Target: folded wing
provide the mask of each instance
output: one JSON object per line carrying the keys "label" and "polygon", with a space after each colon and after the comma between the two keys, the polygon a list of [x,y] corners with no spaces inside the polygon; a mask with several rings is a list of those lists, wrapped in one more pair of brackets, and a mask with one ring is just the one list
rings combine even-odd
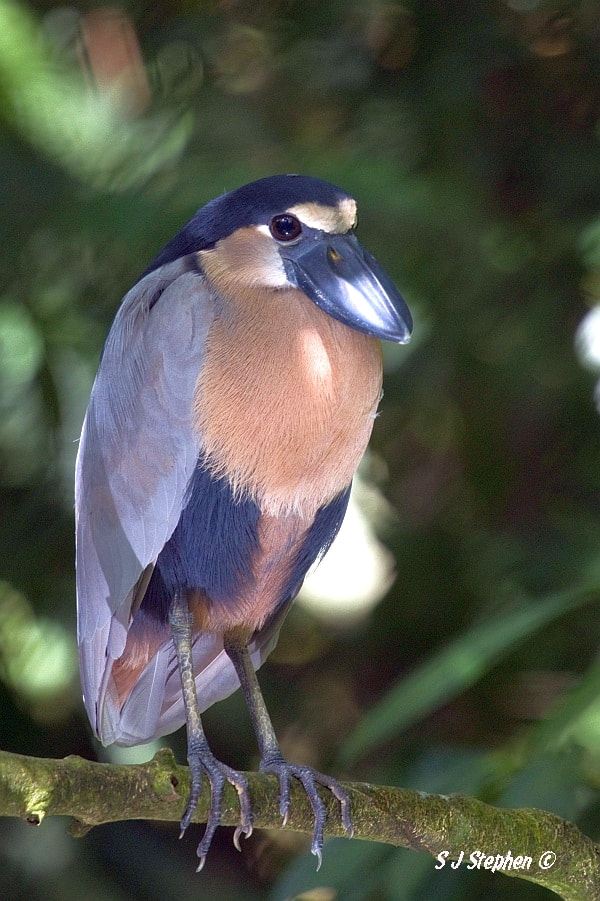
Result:
{"label": "folded wing", "polygon": [[[190,426],[194,387],[202,364],[207,333],[214,315],[210,293],[190,256],[152,271],[134,286],[121,305],[105,345],[82,432],[76,470],[78,636],[84,699],[90,720],[98,737],[106,744],[121,740],[120,709],[111,684],[112,663],[123,653],[134,606],[140,603],[147,577],[157,557],[178,523],[188,483],[198,460],[199,439]],[[170,637],[164,636],[165,647],[153,663],[156,673],[152,689],[147,693],[146,735],[135,738],[136,742],[152,739],[151,722],[162,705],[160,677],[175,664]]]}

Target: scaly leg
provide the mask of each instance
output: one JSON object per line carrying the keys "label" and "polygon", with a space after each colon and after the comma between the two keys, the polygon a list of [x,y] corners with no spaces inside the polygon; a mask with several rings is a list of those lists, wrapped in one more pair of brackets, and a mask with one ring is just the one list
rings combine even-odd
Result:
{"label": "scaly leg", "polygon": [[288,820],[290,801],[290,782],[292,777],[297,778],[303,786],[311,804],[315,818],[315,823],[311,848],[312,854],[316,856],[319,870],[321,864],[326,816],[326,808],[315,786],[322,785],[331,791],[340,803],[342,824],[351,838],[353,831],[349,797],[336,780],[321,773],[308,766],[290,764],[283,758],[260,688],[244,636],[233,631],[224,635],[224,647],[237,672],[250,714],[260,753],[260,771],[275,773],[280,779],[280,810],[284,826]]}
{"label": "scaly leg", "polygon": [[244,776],[216,759],[210,749],[201,722],[193,671],[192,648],[192,634],[193,618],[185,597],[177,595],[173,599],[169,612],[169,617],[180,673],[187,728],[187,755],[191,776],[191,786],[188,802],[181,823],[181,838],[185,832],[198,803],[204,773],[209,781],[211,792],[211,803],[205,831],[197,850],[199,859],[198,872],[202,869],[216,829],[220,823],[223,788],[226,780],[234,786],[240,798],[241,822],[234,835],[234,843],[239,851],[239,838],[242,833],[248,838],[252,832],[252,814],[247,782]]}

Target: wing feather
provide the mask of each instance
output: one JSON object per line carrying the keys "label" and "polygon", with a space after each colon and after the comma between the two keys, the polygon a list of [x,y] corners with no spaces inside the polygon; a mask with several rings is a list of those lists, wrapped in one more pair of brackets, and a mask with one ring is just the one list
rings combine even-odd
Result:
{"label": "wing feather", "polygon": [[[106,341],[83,427],[76,468],[76,554],[80,661],[85,704],[95,732],[106,743],[118,739],[120,728],[109,685],[111,664],[123,653],[137,583],[147,566],[151,566],[175,528],[182,509],[186,488],[198,460],[199,440],[192,428],[193,393],[203,360],[205,339],[214,315],[212,299],[201,275],[185,258],[155,270],[140,280],[124,298]],[[164,665],[159,654],[152,665]]]}

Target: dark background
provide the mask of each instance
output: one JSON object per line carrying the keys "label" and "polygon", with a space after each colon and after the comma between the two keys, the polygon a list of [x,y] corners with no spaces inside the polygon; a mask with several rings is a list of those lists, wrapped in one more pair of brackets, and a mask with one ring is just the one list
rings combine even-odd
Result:
{"label": "dark background", "polygon": [[[382,262],[408,299],[416,324],[409,348],[387,348],[385,394],[363,477],[362,515],[391,555],[398,575],[385,594],[377,556],[341,551],[339,583],[351,563],[380,583],[363,608],[345,616],[297,604],[260,681],[288,755],[346,777],[436,791],[473,794],[498,805],[544,807],[576,821],[595,839],[600,831],[599,513],[600,447],[595,392],[600,359],[597,318],[591,313],[600,295],[600,10],[597,2],[333,2],[186,2],[174,1],[113,7],[0,4],[0,747],[25,754],[122,759],[93,743],[80,700],[75,647],[72,481],[76,442],[102,342],[121,297],[158,250],[204,201],[257,177],[280,172],[305,172],[339,183],[359,200],[360,239]],[[220,830],[203,876],[194,875],[197,826],[179,843],[176,828],[137,823],[98,828],[79,842],[66,835],[66,820],[45,821],[39,830],[7,819],[0,824],[0,897],[8,899],[285,899],[319,888],[309,899],[542,899],[551,893],[498,874],[436,871],[431,857],[362,842],[332,841],[317,875],[304,838],[282,833],[254,835],[239,855],[231,848],[231,830]],[[256,748],[238,695],[210,710],[206,725],[216,754],[239,768],[256,766]],[[186,751],[182,732],[169,739],[182,761]]]}

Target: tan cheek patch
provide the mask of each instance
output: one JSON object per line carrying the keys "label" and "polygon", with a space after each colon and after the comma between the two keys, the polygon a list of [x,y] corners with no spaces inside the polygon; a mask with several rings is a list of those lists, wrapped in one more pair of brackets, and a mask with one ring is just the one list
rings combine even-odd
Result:
{"label": "tan cheek patch", "polygon": [[297,216],[303,223],[312,228],[322,230],[329,233],[344,234],[354,227],[357,217],[357,209],[356,202],[351,198],[343,198],[336,207],[331,207],[312,202],[298,204],[286,211]]}
{"label": "tan cheek patch", "polygon": [[201,266],[207,277],[217,291],[229,294],[233,291],[246,290],[253,287],[282,287],[287,284],[287,276],[277,247],[270,235],[266,235],[257,227],[250,226],[238,230],[231,235],[219,241],[212,250],[199,251],[198,258]]}

